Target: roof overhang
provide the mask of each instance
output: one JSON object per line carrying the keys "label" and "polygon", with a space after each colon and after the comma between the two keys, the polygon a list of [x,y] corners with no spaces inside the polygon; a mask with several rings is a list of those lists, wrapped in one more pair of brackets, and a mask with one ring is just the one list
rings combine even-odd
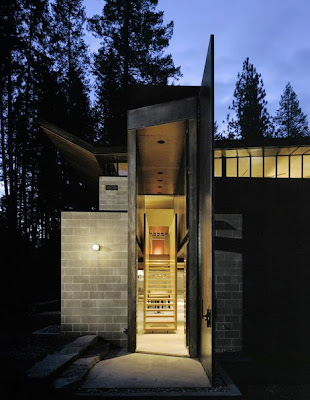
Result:
{"label": "roof overhang", "polygon": [[102,167],[104,163],[127,162],[127,149],[123,147],[112,147],[94,146],[58,127],[46,121],[40,121],[40,126],[48,137],[64,157],[70,166],[72,166],[82,177],[86,177],[88,179],[88,183],[93,183],[98,184],[98,178],[103,175],[103,171]]}

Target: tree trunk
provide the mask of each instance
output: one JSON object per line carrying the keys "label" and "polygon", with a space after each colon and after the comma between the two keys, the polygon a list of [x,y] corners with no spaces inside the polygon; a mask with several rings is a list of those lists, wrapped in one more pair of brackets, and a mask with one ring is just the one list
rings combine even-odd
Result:
{"label": "tree trunk", "polygon": [[1,146],[2,168],[2,176],[3,180],[5,197],[8,198],[8,187],[7,166],[7,158],[5,142],[5,127],[4,106],[4,92],[3,87],[1,87],[0,100],[0,126],[1,142]]}

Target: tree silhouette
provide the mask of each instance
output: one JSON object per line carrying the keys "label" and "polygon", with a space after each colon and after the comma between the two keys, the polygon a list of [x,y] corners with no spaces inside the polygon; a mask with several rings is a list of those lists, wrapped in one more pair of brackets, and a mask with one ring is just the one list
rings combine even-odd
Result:
{"label": "tree silhouette", "polygon": [[279,108],[276,112],[274,119],[276,126],[276,136],[281,137],[296,137],[307,136],[310,134],[307,120],[307,116],[303,113],[299,105],[299,101],[295,92],[293,88],[289,82],[288,82],[281,97],[279,104]]}
{"label": "tree silhouette", "polygon": [[238,77],[234,93],[234,99],[229,109],[235,113],[235,119],[228,114],[227,118],[228,126],[228,136],[230,137],[246,139],[250,141],[253,140],[255,141],[260,140],[265,136],[270,136],[272,133],[272,127],[269,114],[266,107],[267,103],[265,99],[266,94],[261,76],[256,70],[253,64],[250,63],[249,58],[246,58],[243,64],[242,74],[238,73]]}
{"label": "tree silhouette", "polygon": [[0,136],[1,140],[0,177],[3,187],[0,212],[1,226],[12,235],[22,235],[31,248],[37,248],[59,233],[60,210],[68,207],[82,209],[81,205],[87,196],[78,179],[73,177],[53,146],[41,131],[38,123],[39,119],[43,118],[67,128],[69,127],[79,135],[86,137],[92,132],[91,121],[91,109],[89,103],[87,82],[84,78],[88,59],[86,48],[82,41],[83,9],[81,2],[54,2],[51,14],[49,0],[5,0],[1,3],[0,24],[0,32],[2,56],[0,60]]}
{"label": "tree silhouette", "polygon": [[84,25],[86,20],[85,11],[82,0],[56,0],[52,5],[52,16],[51,23],[52,27],[50,37],[50,51],[53,62],[53,68],[57,75],[57,81],[59,85],[57,94],[62,105],[62,110],[58,110],[59,114],[59,125],[82,138],[88,140],[92,140],[92,126],[89,95],[89,87],[86,75],[89,70],[90,61],[86,44],[84,40]]}
{"label": "tree silhouette", "polygon": [[89,27],[95,36],[101,39],[101,46],[98,53],[94,55],[94,73],[96,77],[96,105],[98,122],[97,127],[98,136],[103,138],[106,143],[121,144],[126,142],[126,119],[128,91],[128,86],[136,84],[167,84],[169,79],[177,79],[180,75],[180,67],[175,67],[172,58],[171,54],[165,54],[165,50],[168,46],[173,33],[173,21],[164,26],[163,22],[163,12],[155,10],[159,0],[106,0],[101,16],[96,15],[89,20]]}

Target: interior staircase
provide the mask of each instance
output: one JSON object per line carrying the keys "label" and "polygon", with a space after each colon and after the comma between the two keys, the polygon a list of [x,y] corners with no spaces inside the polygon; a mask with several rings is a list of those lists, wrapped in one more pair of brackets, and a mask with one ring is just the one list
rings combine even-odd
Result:
{"label": "interior staircase", "polygon": [[174,260],[170,260],[169,255],[150,255],[145,265],[144,280],[144,333],[175,332],[177,329],[177,309],[176,286],[176,266]]}

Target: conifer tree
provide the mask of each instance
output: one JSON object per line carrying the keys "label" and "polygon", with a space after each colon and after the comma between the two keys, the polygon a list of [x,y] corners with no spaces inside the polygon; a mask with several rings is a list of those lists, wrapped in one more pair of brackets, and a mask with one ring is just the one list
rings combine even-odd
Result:
{"label": "conifer tree", "polygon": [[310,134],[307,120],[307,116],[303,113],[300,107],[299,102],[297,95],[293,89],[292,85],[288,82],[281,97],[279,104],[279,108],[276,112],[274,119],[276,126],[276,136],[281,137],[296,137],[307,136]]}
{"label": "conifer tree", "polygon": [[220,140],[224,139],[224,137],[222,133],[218,131],[220,130],[219,129],[217,121],[215,121],[214,124],[214,139],[216,140]]}
{"label": "conifer tree", "polygon": [[106,143],[117,144],[126,142],[126,119],[128,86],[136,84],[168,84],[169,77],[177,79],[180,75],[180,67],[175,67],[172,58],[171,54],[165,54],[165,50],[168,46],[173,33],[173,22],[163,25],[163,11],[157,11],[158,0],[106,0],[101,16],[97,15],[90,19],[89,26],[94,35],[102,40],[100,49],[94,58],[94,72],[96,79],[96,108],[98,112],[98,136],[102,137]]}
{"label": "conifer tree", "polygon": [[[52,5],[52,24],[50,53],[54,61],[54,69],[57,74],[58,88],[58,109],[60,114],[59,121],[54,121],[66,129],[87,140],[92,140],[91,135],[92,129],[90,115],[89,85],[86,76],[89,65],[89,56],[87,47],[84,38],[84,25],[86,20],[85,11],[82,0],[56,0]],[[66,112],[62,115],[61,110]]]}
{"label": "conifer tree", "polygon": [[238,73],[238,77],[234,93],[234,99],[230,108],[235,114],[235,118],[233,118],[229,115],[227,116],[228,128],[228,137],[232,137],[256,141],[261,139],[265,136],[270,136],[272,133],[272,127],[269,114],[266,107],[267,106],[267,102],[265,98],[266,94],[261,76],[257,71],[253,64],[250,63],[249,58],[246,58],[243,64],[242,74]]}
{"label": "conifer tree", "polygon": [[18,78],[23,67],[21,61],[22,57],[20,57],[21,51],[24,46],[22,24],[25,18],[22,0],[4,0],[1,2],[0,23],[0,46],[1,50],[0,65],[0,121],[1,127],[0,131],[1,135],[1,181],[2,179],[5,194],[3,207],[5,208],[5,222],[10,230],[15,231],[17,224],[17,187],[15,165],[15,154],[16,134],[14,130],[14,99],[19,89],[17,85],[21,82]]}
{"label": "conifer tree", "polygon": [[[53,69],[56,75],[57,79],[53,95],[54,101],[53,119],[49,118],[47,119],[52,122],[71,133],[89,142],[93,142],[93,121],[89,95],[90,91],[88,79],[86,78],[89,68],[90,63],[88,49],[84,39],[84,29],[86,20],[85,9],[83,4],[83,0],[55,0],[52,4],[52,19],[51,23],[52,29],[50,36],[50,53],[53,60]],[[61,156],[58,159],[58,168],[61,178],[60,192],[63,204],[62,208],[73,209],[87,207],[93,205],[93,200],[89,197],[85,199],[85,186],[81,181],[81,179],[68,165]],[[79,199],[91,204],[76,205]]]}
{"label": "conifer tree", "polygon": [[[41,132],[38,122],[38,118],[43,118],[67,128],[75,128],[77,132],[87,133],[88,121],[91,120],[87,86],[84,77],[84,69],[87,58],[81,38],[83,34],[79,28],[84,18],[78,19],[81,13],[74,14],[76,4],[58,1],[53,3],[55,13],[51,16],[49,9],[49,0],[5,0],[1,3],[0,24],[0,34],[2,55],[0,62],[0,177],[3,187],[0,214],[2,227],[9,230],[13,235],[17,232],[29,241],[30,246],[37,247],[59,229],[59,211],[67,206],[75,207],[74,199],[83,199],[81,192],[83,188],[78,179],[73,179],[67,166],[57,154],[55,149]],[[73,6],[71,23],[67,23],[65,10]],[[71,67],[66,69],[70,58]],[[70,195],[75,189],[76,195]],[[61,15],[61,5],[64,9]]]}

